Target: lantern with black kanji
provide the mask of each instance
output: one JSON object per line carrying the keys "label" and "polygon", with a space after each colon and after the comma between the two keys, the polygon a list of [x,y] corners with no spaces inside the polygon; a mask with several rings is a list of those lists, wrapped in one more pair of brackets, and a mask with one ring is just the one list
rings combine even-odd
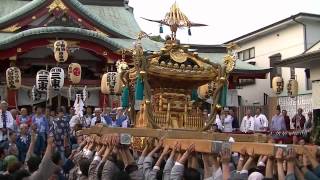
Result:
{"label": "lantern with black kanji", "polygon": [[71,63],[68,68],[68,72],[69,80],[74,84],[76,84],[80,83],[81,79],[81,68],[80,64],[76,63]]}
{"label": "lantern with black kanji", "polygon": [[212,95],[213,97],[213,93],[216,88],[216,86],[215,82],[212,82],[208,83],[199,87],[197,91],[197,93],[200,99],[207,99],[211,97]]}
{"label": "lantern with black kanji", "polygon": [[101,84],[100,89],[101,87],[101,93],[103,94],[107,94],[107,83],[108,75],[106,72],[104,75],[103,73],[101,80]]}
{"label": "lantern with black kanji", "polygon": [[41,70],[37,72],[36,79],[36,89],[40,92],[46,92],[48,88],[49,82],[49,72],[46,70]]}
{"label": "lantern with black kanji", "polygon": [[64,70],[61,68],[59,67],[55,67],[51,69],[49,74],[49,78],[50,86],[54,89],[52,90],[58,91],[63,87],[64,83]]}
{"label": "lantern with black kanji", "polygon": [[114,95],[115,93],[114,89],[116,84],[116,80],[117,74],[116,72],[108,72],[107,74],[106,89],[106,94]]}
{"label": "lantern with black kanji", "polygon": [[67,42],[63,40],[59,40],[54,43],[54,56],[57,62],[59,62],[59,63],[67,61],[68,57],[67,44]]}
{"label": "lantern with black kanji", "polygon": [[272,81],[272,87],[273,91],[277,94],[281,94],[283,90],[284,84],[283,78],[278,76],[277,76],[273,78]]}
{"label": "lantern with black kanji", "polygon": [[7,86],[9,89],[16,90],[20,88],[21,86],[21,72],[19,68],[17,67],[11,67],[6,70],[6,78]]}
{"label": "lantern with black kanji", "polygon": [[287,86],[287,90],[288,96],[292,97],[296,97],[298,94],[298,81],[294,79],[290,79]]}

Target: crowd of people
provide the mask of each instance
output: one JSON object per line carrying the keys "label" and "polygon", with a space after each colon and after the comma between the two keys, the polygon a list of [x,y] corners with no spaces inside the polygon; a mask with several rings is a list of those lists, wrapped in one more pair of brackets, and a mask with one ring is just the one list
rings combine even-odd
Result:
{"label": "crowd of people", "polygon": [[[303,111],[300,107],[297,111],[297,113],[291,120],[287,113],[286,109],[281,111],[279,107],[278,107],[275,115],[271,119],[271,121],[269,121],[265,114],[262,113],[261,108],[256,108],[256,111],[254,115],[252,114],[251,109],[248,109],[245,114],[245,115],[240,123],[235,113],[232,109],[225,108],[218,112],[216,116],[215,123],[214,123],[217,129],[223,132],[233,132],[237,131],[246,132],[256,132],[279,131],[302,130],[309,130],[314,128],[314,123],[312,115],[312,112],[308,112],[308,117],[307,118],[303,115]],[[203,113],[207,116],[207,110]]]}
{"label": "crowd of people", "polygon": [[[253,150],[248,151],[244,149],[240,152],[230,152],[230,149],[223,148],[221,152],[206,154],[195,151],[196,147],[193,143],[189,148],[182,150],[178,141],[174,147],[166,147],[161,140],[148,140],[143,149],[135,149],[132,145],[122,144],[119,135],[106,135],[102,137],[94,136],[76,136],[75,132],[80,128],[93,126],[97,124],[105,124],[110,127],[129,127],[130,123],[126,110],[121,108],[112,109],[108,108],[85,108],[83,116],[75,113],[74,109],[70,108],[68,113],[64,106],[57,109],[43,108],[39,106],[35,106],[30,114],[26,108],[8,110],[8,105],[4,100],[1,104],[0,129],[0,180],[11,179],[17,180],[26,179],[34,180],[55,179],[64,180],[93,179],[142,179],[150,180],[157,179],[190,179],[194,180],[201,179],[211,180],[232,179],[320,179],[320,154],[314,155],[306,149],[303,155],[298,155],[292,150],[285,152],[280,148],[274,156],[256,155]],[[278,110],[269,123],[266,116],[261,113],[261,109],[257,109],[256,114],[252,115],[249,109],[240,124],[233,110],[224,109],[217,115],[214,127],[219,131],[226,132],[240,131],[245,132],[258,132],[313,128],[312,114],[308,113],[307,120],[302,113],[302,109],[291,119],[287,116],[285,111]],[[304,138],[293,142],[297,144],[305,144]],[[270,142],[275,141],[277,137],[272,136]]]}

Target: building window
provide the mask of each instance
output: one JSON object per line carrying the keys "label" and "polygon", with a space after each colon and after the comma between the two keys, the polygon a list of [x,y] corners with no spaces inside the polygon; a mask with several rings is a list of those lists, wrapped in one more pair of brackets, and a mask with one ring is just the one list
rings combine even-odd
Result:
{"label": "building window", "polygon": [[238,59],[243,61],[251,59],[255,57],[255,48],[253,48],[255,47],[251,48],[238,52]]}
{"label": "building window", "polygon": [[275,64],[281,61],[281,55],[282,54],[278,53],[276,54],[275,54],[269,57],[270,63],[270,67],[272,67],[271,71],[270,72],[270,88],[272,88],[272,79],[276,76],[282,76],[282,71],[281,67],[279,67],[275,66]]}
{"label": "building window", "polygon": [[312,90],[312,82],[310,78],[310,69],[305,69],[306,79],[306,90]]}

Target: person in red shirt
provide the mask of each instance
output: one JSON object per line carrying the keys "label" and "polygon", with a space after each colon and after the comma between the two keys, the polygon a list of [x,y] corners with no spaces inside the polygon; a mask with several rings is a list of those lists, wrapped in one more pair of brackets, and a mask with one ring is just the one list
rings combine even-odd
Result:
{"label": "person in red shirt", "polygon": [[287,131],[288,130],[290,130],[291,129],[290,124],[290,118],[287,114],[287,111],[286,110],[282,110],[282,114],[284,118]]}

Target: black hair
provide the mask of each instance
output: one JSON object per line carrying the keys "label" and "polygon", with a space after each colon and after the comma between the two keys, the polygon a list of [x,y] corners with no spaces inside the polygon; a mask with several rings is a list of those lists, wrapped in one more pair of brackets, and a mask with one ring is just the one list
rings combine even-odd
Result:
{"label": "black hair", "polygon": [[124,170],[125,166],[123,161],[121,160],[116,160],[115,163],[116,165],[120,170]]}
{"label": "black hair", "polygon": [[38,170],[39,165],[41,162],[41,158],[38,156],[34,155],[32,156],[28,159],[27,164],[30,174],[31,173],[36,172],[34,171]]}
{"label": "black hair", "polygon": [[101,180],[102,174],[103,169],[105,162],[101,162],[101,164],[98,168],[97,175],[97,179],[100,180]]}
{"label": "black hair", "polygon": [[62,112],[64,112],[64,110],[61,106],[60,108],[57,108],[57,113]]}
{"label": "black hair", "polygon": [[10,175],[7,174],[7,175],[0,174],[0,179],[3,180],[13,180],[14,178]]}
{"label": "black hair", "polygon": [[26,177],[29,177],[31,175],[28,171],[24,169],[21,169],[19,170],[15,173],[13,177],[14,177],[14,180],[22,180]]}
{"label": "black hair", "polygon": [[0,157],[3,155],[5,155],[4,147],[0,147]]}
{"label": "black hair", "polygon": [[91,164],[90,160],[89,160],[85,158],[84,158],[80,160],[79,163],[79,167],[82,174],[88,177],[90,162]]}
{"label": "black hair", "polygon": [[35,108],[36,112],[39,108],[42,108],[42,106],[36,106]]}
{"label": "black hair", "polygon": [[131,180],[130,176],[124,171],[120,171],[115,173],[114,173],[111,179],[112,180]]}
{"label": "black hair", "polygon": [[12,164],[10,164],[7,168],[7,172],[8,170],[9,174],[13,174],[19,170],[22,166],[22,163],[18,161],[19,162],[16,162]]}
{"label": "black hair", "polygon": [[183,176],[185,180],[199,180],[201,179],[200,174],[200,172],[193,168],[188,168],[184,170],[184,174]]}

